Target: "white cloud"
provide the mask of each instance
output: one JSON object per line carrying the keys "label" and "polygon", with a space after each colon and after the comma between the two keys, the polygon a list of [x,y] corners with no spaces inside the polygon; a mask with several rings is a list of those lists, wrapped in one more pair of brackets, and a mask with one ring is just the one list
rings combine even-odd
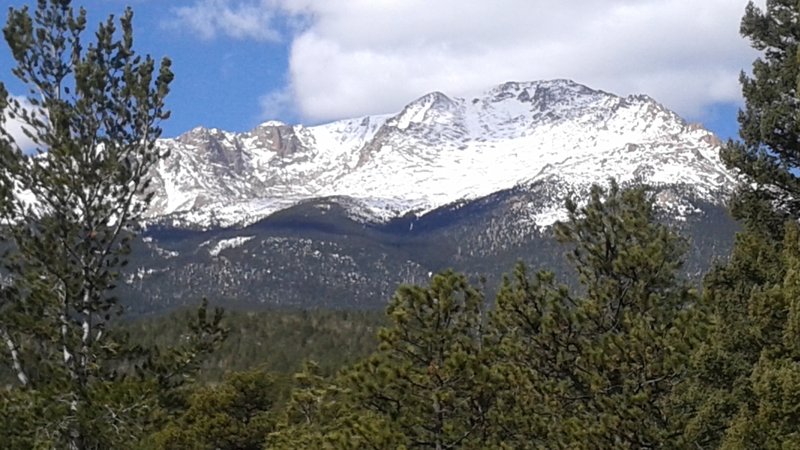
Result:
{"label": "white cloud", "polygon": [[250,39],[260,41],[276,41],[280,39],[280,33],[272,27],[275,17],[273,1],[200,0],[193,5],[173,8],[175,18],[166,26],[187,28],[203,39],[209,40],[221,35],[237,39]]}
{"label": "white cloud", "polygon": [[[244,2],[202,0],[196,7],[215,6],[220,13],[258,6],[268,17],[287,16],[301,20],[303,26],[292,35],[288,87],[300,116],[310,122],[396,111],[418,96],[437,89],[453,96],[471,96],[502,82],[568,78],[595,88],[621,94],[646,93],[683,115],[696,118],[712,103],[740,101],[739,72],[748,68],[756,54],[737,33],[747,0],[492,0],[253,0]],[[221,24],[214,29],[222,33]]]}
{"label": "white cloud", "polygon": [[[7,110],[3,112],[5,116],[5,122],[3,123],[3,127],[19,148],[26,153],[31,153],[36,150],[37,146],[31,139],[24,134],[22,122],[16,118],[11,118]],[[22,106],[24,108],[32,109],[30,105],[25,98],[13,96]]]}
{"label": "white cloud", "polygon": [[294,99],[290,89],[286,88],[272,91],[260,97],[259,101],[261,110],[261,120],[271,120],[280,117],[293,116],[297,113],[294,107]]}

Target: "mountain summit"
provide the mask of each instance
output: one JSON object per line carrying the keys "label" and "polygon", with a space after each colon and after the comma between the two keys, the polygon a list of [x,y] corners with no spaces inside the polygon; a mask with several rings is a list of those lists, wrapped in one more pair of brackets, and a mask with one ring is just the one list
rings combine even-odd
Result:
{"label": "mountain summit", "polygon": [[[172,155],[160,163],[154,176],[155,196],[149,216],[154,220],[175,225],[197,227],[246,225],[310,199],[335,197],[351,217],[367,223],[381,223],[410,214],[419,216],[448,204],[477,199],[499,191],[546,182],[551,197],[529,211],[531,222],[544,227],[558,219],[565,194],[585,192],[590,185],[614,177],[623,182],[636,179],[653,185],[687,187],[694,197],[717,204],[736,181],[718,160],[719,142],[707,129],[685,123],[681,118],[645,95],[621,97],[565,80],[529,82],[510,82],[491,88],[476,98],[457,98],[435,91],[412,102],[396,114],[349,119],[312,127],[269,121],[246,133],[231,133],[215,129],[196,128],[177,138],[161,140],[160,145],[170,150]],[[679,197],[664,196],[665,207],[679,212],[689,207]]]}

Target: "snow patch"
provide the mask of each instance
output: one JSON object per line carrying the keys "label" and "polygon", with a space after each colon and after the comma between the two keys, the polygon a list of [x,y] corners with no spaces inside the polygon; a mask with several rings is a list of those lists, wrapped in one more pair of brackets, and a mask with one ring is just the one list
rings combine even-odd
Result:
{"label": "snow patch", "polygon": [[235,248],[240,246],[254,238],[256,236],[241,236],[243,237],[238,237],[220,240],[212,247],[208,251],[210,255],[214,257],[218,257],[221,251],[226,249]]}

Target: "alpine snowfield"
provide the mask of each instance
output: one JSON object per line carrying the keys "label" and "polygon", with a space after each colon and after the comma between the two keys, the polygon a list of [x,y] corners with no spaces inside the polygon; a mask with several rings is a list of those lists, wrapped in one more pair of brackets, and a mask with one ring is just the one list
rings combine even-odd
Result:
{"label": "alpine snowfield", "polygon": [[[154,175],[155,197],[149,216],[154,220],[199,227],[245,225],[312,198],[333,197],[358,221],[381,222],[409,214],[421,215],[444,205],[479,198],[509,188],[545,183],[553,185],[552,203],[531,212],[531,221],[543,227],[562,217],[561,202],[569,192],[583,192],[593,183],[604,183],[612,176],[623,182],[634,180],[657,185],[686,186],[698,198],[716,203],[733,187],[736,178],[719,162],[719,142],[713,134],[699,126],[691,125],[647,96],[620,97],[565,80],[520,83],[510,82],[491,89],[478,98],[452,98],[435,91],[411,103],[397,114],[344,120],[314,127],[268,122],[247,133],[236,134],[214,129],[197,128],[177,138],[160,142],[172,155],[159,163]],[[682,200],[665,195],[659,198],[663,207],[682,213]]]}

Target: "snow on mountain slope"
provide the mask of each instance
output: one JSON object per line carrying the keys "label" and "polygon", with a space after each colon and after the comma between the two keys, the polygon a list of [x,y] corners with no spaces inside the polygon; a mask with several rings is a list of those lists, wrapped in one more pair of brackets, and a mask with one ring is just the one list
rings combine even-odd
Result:
{"label": "snow on mountain slope", "polygon": [[681,118],[646,96],[619,97],[565,80],[502,84],[473,99],[451,98],[437,91],[412,102],[396,115],[376,116],[339,121],[314,127],[292,126],[270,121],[247,133],[237,134],[199,128],[159,144],[171,150],[171,156],[160,163],[155,174],[156,196],[149,215],[195,226],[247,224],[310,198],[334,196],[348,198],[344,203],[355,219],[381,222],[408,213],[421,214],[450,203],[482,197],[497,191],[546,180],[558,186],[546,208],[531,212],[531,220],[542,227],[558,219],[562,197],[569,192],[584,192],[590,184],[614,177],[623,182],[635,179],[654,184],[690,186],[696,196],[716,203],[736,182],[718,160],[719,142],[711,133],[697,126],[687,125]]}

